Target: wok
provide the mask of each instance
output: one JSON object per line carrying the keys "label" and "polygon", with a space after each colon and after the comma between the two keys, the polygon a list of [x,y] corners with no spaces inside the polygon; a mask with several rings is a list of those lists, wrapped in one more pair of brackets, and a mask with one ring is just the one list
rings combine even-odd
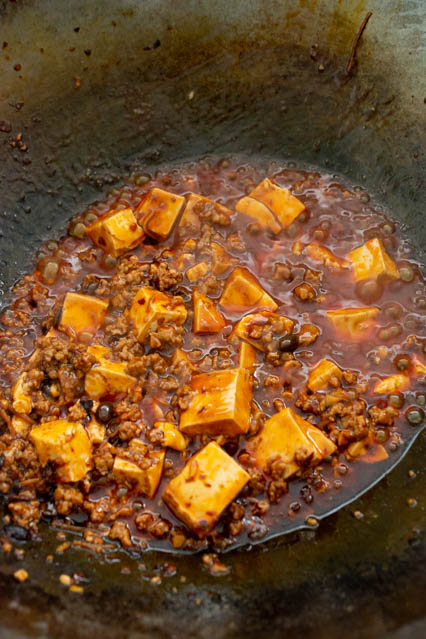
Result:
{"label": "wok", "polygon": [[[0,287],[3,294],[32,263],[35,250],[45,238],[62,233],[70,216],[98,198],[130,172],[153,172],[158,165],[209,155],[259,154],[283,161],[292,160],[342,174],[377,197],[402,223],[420,259],[424,260],[425,92],[425,13],[423,0],[398,1],[252,0],[213,3],[203,0],[105,1],[0,0],[0,269]],[[138,559],[124,555],[101,559],[74,548],[46,563],[46,557],[59,543],[54,532],[46,532],[45,540],[23,544],[24,560],[14,553],[0,555],[0,637],[106,637],[259,637],[362,637],[422,638],[426,631],[425,469],[426,437],[419,437],[398,468],[354,504],[327,518],[316,531],[304,531],[225,555],[230,574],[214,578],[195,556],[168,556],[152,553]],[[82,573],[85,594],[70,593],[58,583],[59,574]],[[348,67],[355,36],[368,10],[373,13]],[[19,567],[27,568],[29,581],[18,585],[11,575]],[[406,504],[412,497],[418,502],[413,509]],[[353,517],[354,510],[363,514],[361,520]]]}

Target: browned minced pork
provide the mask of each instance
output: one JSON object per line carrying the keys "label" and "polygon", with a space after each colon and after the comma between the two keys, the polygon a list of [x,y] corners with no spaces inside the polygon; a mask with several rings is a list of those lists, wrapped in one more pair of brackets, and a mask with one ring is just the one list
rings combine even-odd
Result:
{"label": "browned minced pork", "polygon": [[108,534],[109,538],[113,540],[117,540],[121,543],[123,547],[131,547],[132,543],[129,529],[126,523],[119,521],[115,521],[112,526]]}
{"label": "browned minced pork", "polygon": [[83,506],[83,495],[77,488],[64,484],[59,484],[55,490],[54,497],[55,506],[58,513],[62,515],[67,515],[75,509]]}
{"label": "browned minced pork", "polygon": [[40,502],[35,500],[30,502],[13,502],[9,503],[8,507],[15,523],[25,528],[28,528],[36,526],[40,518]]}

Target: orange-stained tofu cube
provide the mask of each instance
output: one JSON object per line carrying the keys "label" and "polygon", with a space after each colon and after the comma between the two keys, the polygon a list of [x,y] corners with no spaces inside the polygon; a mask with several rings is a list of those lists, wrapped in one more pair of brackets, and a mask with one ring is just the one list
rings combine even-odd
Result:
{"label": "orange-stained tofu cube", "polygon": [[257,361],[257,357],[256,350],[252,345],[245,341],[240,343],[238,361],[239,367],[249,370],[251,372],[253,372],[256,366]]}
{"label": "orange-stained tofu cube", "polygon": [[224,317],[217,308],[215,302],[198,291],[194,291],[193,296],[194,313],[193,320],[193,332],[197,334],[214,333],[220,332],[224,327],[226,323]]}
{"label": "orange-stained tofu cube", "polygon": [[196,282],[205,276],[210,270],[210,266],[205,262],[203,261],[187,269],[186,274],[187,279],[192,283]]}
{"label": "orange-stained tofu cube", "polygon": [[215,242],[212,242],[210,247],[212,251],[213,264],[212,265],[212,271],[213,275],[221,275],[230,267],[232,263],[231,258],[227,251],[219,244]]}
{"label": "orange-stained tofu cube", "polygon": [[76,482],[82,480],[91,467],[91,442],[82,424],[75,422],[69,422],[65,420],[56,420],[37,426],[31,430],[30,438],[36,449],[40,462],[43,466],[52,461],[56,464],[58,480],[62,482]]}
{"label": "orange-stained tofu cube", "polygon": [[414,366],[413,368],[415,375],[420,376],[425,376],[426,374],[426,365],[416,357],[413,357],[413,362]]}
{"label": "orange-stained tofu cube", "polygon": [[332,311],[328,311],[326,314],[327,319],[332,323],[336,331],[341,337],[356,340],[361,340],[368,336],[371,328],[373,327],[373,318],[379,313],[379,309],[375,307],[363,307],[359,308],[349,308]]}
{"label": "orange-stained tofu cube", "polygon": [[184,197],[168,192],[158,188],[153,188],[143,200],[136,210],[136,215],[146,233],[155,239],[161,240],[165,239],[170,235],[184,205],[185,201]]}
{"label": "orange-stained tofu cube", "polygon": [[161,443],[164,446],[169,447],[173,449],[178,451],[182,451],[186,449],[188,442],[186,438],[182,434],[175,425],[169,422],[163,421],[155,421],[153,428],[161,432],[163,436]]}
{"label": "orange-stained tofu cube", "polygon": [[176,516],[201,537],[209,533],[215,526],[221,514],[229,504],[233,501],[249,480],[249,475],[242,467],[215,442],[211,442],[187,461],[184,468],[178,476],[171,480],[162,495],[163,499]]}
{"label": "orange-stained tofu cube", "polygon": [[97,220],[87,227],[86,231],[94,243],[107,253],[115,257],[122,255],[125,252],[136,247],[144,238],[145,234],[143,229],[139,226],[131,208],[127,208],[116,211],[111,211],[101,216]]}
{"label": "orange-stained tofu cube", "polygon": [[299,459],[308,460],[312,463],[318,463],[336,450],[336,445],[317,428],[299,416],[290,408],[285,408],[266,421],[259,435],[248,441],[246,447],[254,462],[259,468],[266,469],[271,462],[280,459],[285,465],[284,479],[300,470]]}
{"label": "orange-stained tofu cube", "polygon": [[107,310],[109,303],[96,297],[69,292],[65,295],[60,323],[59,327],[68,327],[74,330],[77,334],[81,332],[95,333],[102,326]]}
{"label": "orange-stained tofu cube", "polygon": [[388,454],[384,446],[374,441],[373,437],[369,436],[363,440],[350,443],[345,453],[345,457],[349,460],[351,460],[359,458],[361,462],[372,463],[382,461],[388,458]]}
{"label": "orange-stained tofu cube", "polygon": [[302,202],[292,195],[288,189],[279,187],[272,182],[269,178],[266,178],[248,195],[252,198],[261,202],[269,208],[275,215],[283,228],[287,228],[299,215],[303,211],[305,210],[305,206]]}
{"label": "orange-stained tofu cube", "polygon": [[288,318],[275,313],[265,311],[266,312],[248,314],[240,320],[234,329],[233,334],[246,341],[257,349],[263,351],[265,350],[265,345],[261,340],[252,336],[252,332],[258,330],[258,328],[270,324],[278,323],[287,333],[291,333],[294,326],[294,322]]}
{"label": "orange-stained tofu cube", "polygon": [[198,194],[192,193],[188,197],[186,205],[179,224],[179,232],[185,236],[194,236],[200,229],[202,219],[208,217],[212,213],[218,215],[230,217],[232,215],[232,211],[224,206]]}
{"label": "orange-stained tofu cube", "polygon": [[349,255],[352,265],[354,276],[354,280],[358,281],[366,279],[376,279],[380,276],[390,279],[399,279],[400,277],[398,269],[393,261],[386,252],[382,243],[377,237],[368,241],[362,246],[352,251]]}
{"label": "orange-stained tofu cube", "polygon": [[321,263],[327,267],[336,271],[350,268],[350,262],[346,259],[335,256],[330,250],[316,242],[312,242],[305,247],[304,251],[313,261]]}
{"label": "orange-stained tofu cube", "polygon": [[170,297],[164,293],[147,287],[143,287],[138,291],[133,300],[130,308],[129,315],[135,326],[139,341],[144,342],[150,333],[155,331],[162,326],[169,324],[177,326],[181,326],[185,323],[187,315],[187,311],[181,297]]}
{"label": "orange-stained tofu cube", "polygon": [[180,418],[180,431],[191,436],[201,434],[219,435],[220,434],[234,436],[247,432],[249,427],[252,390],[249,371],[239,368],[204,373],[193,376],[190,386],[194,393],[189,408],[183,411]]}
{"label": "orange-stained tofu cube", "polygon": [[402,392],[408,389],[410,385],[409,378],[402,374],[396,374],[385,378],[377,382],[374,387],[373,392],[377,394],[387,394],[397,392]]}
{"label": "orange-stained tofu cube", "polygon": [[241,312],[256,308],[261,308],[274,311],[278,306],[274,300],[265,292],[256,279],[250,272],[241,267],[237,267],[231,273],[226,282],[220,301],[222,307],[232,312]]}
{"label": "orange-stained tofu cube", "polygon": [[19,375],[18,379],[13,388],[12,395],[13,402],[12,405],[14,412],[23,414],[27,415],[31,412],[32,408],[32,403],[31,396],[28,386],[27,374],[28,373],[24,372]]}
{"label": "orange-stained tofu cube", "polygon": [[235,208],[238,212],[243,214],[255,221],[262,229],[269,230],[275,234],[279,233],[282,229],[281,225],[280,225],[272,212],[261,202],[246,196],[238,201]]}
{"label": "orange-stained tofu cube", "polygon": [[338,385],[342,378],[342,371],[336,364],[328,360],[324,359],[316,365],[314,369],[309,374],[307,385],[311,391],[322,390],[326,390],[331,382],[337,382],[332,384],[334,386]]}
{"label": "orange-stained tofu cube", "polygon": [[113,470],[113,474],[118,482],[128,482],[131,484],[135,484],[138,492],[152,498],[155,494],[161,480],[164,465],[165,455],[165,451],[148,451],[143,458],[143,466],[124,458],[118,456],[114,459]]}
{"label": "orange-stained tofu cube", "polygon": [[92,399],[97,399],[105,395],[114,395],[120,393],[125,392],[136,383],[136,379],[130,375],[126,373],[127,364],[124,362],[114,362],[106,357],[111,354],[110,349],[99,345],[93,345],[88,348],[88,352],[95,356],[98,363],[93,366],[86,374],[85,379],[85,391]]}

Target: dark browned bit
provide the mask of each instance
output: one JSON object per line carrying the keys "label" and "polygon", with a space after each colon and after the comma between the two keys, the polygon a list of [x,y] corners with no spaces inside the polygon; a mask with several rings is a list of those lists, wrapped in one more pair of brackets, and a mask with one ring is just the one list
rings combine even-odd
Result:
{"label": "dark browned bit", "polygon": [[365,17],[359,29],[354,41],[352,45],[351,53],[346,67],[346,74],[350,75],[354,66],[356,61],[356,57],[357,49],[363,33],[367,25],[369,20],[372,15],[372,12],[368,12]]}

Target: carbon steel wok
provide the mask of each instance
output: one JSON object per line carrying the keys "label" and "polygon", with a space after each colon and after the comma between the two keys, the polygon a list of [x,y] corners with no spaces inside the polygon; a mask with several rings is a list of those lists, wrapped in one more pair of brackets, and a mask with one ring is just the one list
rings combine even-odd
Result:
{"label": "carbon steel wok", "polygon": [[[403,222],[419,256],[424,255],[425,104],[425,10],[423,1],[277,0],[215,1],[118,1],[0,0],[0,287],[2,295],[26,268],[30,268],[35,250],[44,238],[63,232],[68,218],[102,195],[130,171],[151,171],[160,164],[208,155],[261,154],[319,166],[366,187]],[[45,541],[24,544],[25,558],[0,554],[0,637],[106,637],[256,637],[265,632],[271,637],[425,637],[426,627],[425,469],[426,438],[422,434],[397,469],[351,506],[325,519],[317,531],[303,531],[225,556],[231,573],[219,579],[212,576],[202,567],[198,556],[172,557],[151,553],[138,560],[122,554],[109,562],[72,549],[48,564],[45,557],[57,547],[56,533],[49,532]],[[60,588],[58,576],[79,571],[87,577],[83,596]],[[351,59],[353,41],[368,10],[373,14]],[[11,576],[21,566],[29,572],[29,581],[18,585]],[[11,144],[21,132],[27,151]],[[365,515],[359,521],[351,515],[356,509]],[[415,509],[407,506],[410,497],[418,500]],[[149,579],[157,574],[161,578],[155,587]]]}

